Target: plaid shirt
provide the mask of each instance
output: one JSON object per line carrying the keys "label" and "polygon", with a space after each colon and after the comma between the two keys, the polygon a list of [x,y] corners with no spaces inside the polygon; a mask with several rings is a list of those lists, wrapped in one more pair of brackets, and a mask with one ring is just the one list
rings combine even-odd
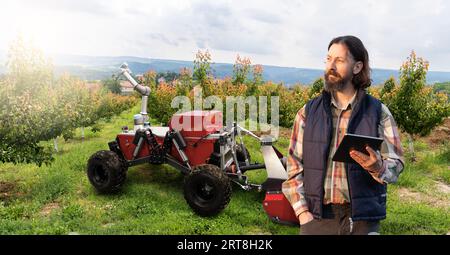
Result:
{"label": "plaid shirt", "polygon": [[[342,204],[350,202],[347,177],[344,163],[332,161],[331,158],[346,132],[349,120],[355,103],[356,93],[347,106],[340,108],[333,97],[331,101],[333,120],[333,131],[331,144],[328,159],[326,176],[324,182],[324,204]],[[306,115],[304,105],[296,115],[290,142],[288,159],[287,164],[288,179],[282,184],[282,191],[291,204],[297,216],[308,209],[304,195],[303,176],[303,167],[301,163],[303,146],[302,147]],[[383,134],[384,141],[381,147],[380,153],[383,160],[383,169],[377,174],[371,174],[374,179],[380,183],[395,183],[399,175],[403,169],[404,162],[402,149],[397,126],[392,115],[386,106],[382,103],[382,113],[380,122],[378,125],[379,134]]]}

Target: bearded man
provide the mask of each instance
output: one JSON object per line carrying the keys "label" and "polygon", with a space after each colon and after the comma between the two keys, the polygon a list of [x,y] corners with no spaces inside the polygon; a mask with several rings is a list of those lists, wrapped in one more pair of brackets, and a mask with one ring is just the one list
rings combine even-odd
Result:
{"label": "bearded man", "polygon": [[[366,89],[371,85],[369,61],[369,55],[361,40],[354,36],[342,36],[333,39],[329,44],[324,77],[325,85],[321,95],[311,100],[297,112],[291,137],[287,166],[288,178],[282,185],[283,192],[291,204],[300,222],[300,234],[324,234],[331,235],[354,234],[375,234],[379,232],[380,220],[386,219],[387,184],[396,182],[403,169],[404,162],[402,149],[397,126],[388,108],[377,99],[367,94]],[[367,146],[368,155],[354,150],[349,155],[358,163],[345,163],[332,161],[332,157],[346,133],[384,138],[380,151],[375,151]]]}

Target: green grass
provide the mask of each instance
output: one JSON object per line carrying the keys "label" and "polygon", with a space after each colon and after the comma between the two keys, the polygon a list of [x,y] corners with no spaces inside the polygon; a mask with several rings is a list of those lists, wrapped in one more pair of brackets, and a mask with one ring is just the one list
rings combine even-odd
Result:
{"label": "green grass", "polygon": [[426,144],[420,141],[416,141],[415,147],[418,160],[415,162],[409,162],[408,160],[400,179],[399,177],[398,185],[422,192],[429,193],[434,191],[435,181],[440,181],[450,186],[450,150],[448,144],[445,144],[440,148],[434,151],[430,149]]}
{"label": "green grass", "polygon": [[[140,111],[137,106],[106,123],[102,123],[102,132],[93,133],[87,127],[85,141],[76,138],[66,142],[60,137],[58,146],[60,150],[55,156],[55,161],[49,166],[0,164],[0,181],[14,186],[6,196],[0,196],[0,234],[68,234],[72,232],[83,234],[278,234],[298,234],[298,228],[275,224],[268,219],[262,207],[263,194],[256,191],[247,192],[234,185],[231,202],[225,210],[215,217],[203,218],[194,214],[185,201],[182,192],[183,176],[176,170],[168,166],[140,165],[129,169],[127,180],[121,192],[113,195],[99,195],[90,184],[85,173],[87,160],[96,150],[107,149],[107,142],[113,140],[123,125],[131,125],[133,113]],[[398,193],[400,188],[407,188],[433,196],[435,191],[434,180],[449,183],[448,164],[448,148],[427,153],[428,148],[422,144],[418,150],[420,161],[414,164],[408,163],[397,185],[390,185],[388,199],[388,218],[382,222],[381,234],[444,234],[450,230],[449,208],[431,207],[425,203],[402,200]],[[258,142],[246,137],[245,141],[252,156],[252,161],[263,162]],[[267,174],[261,170],[248,172],[251,181],[255,183],[263,183]],[[287,137],[280,137],[277,146],[286,155],[289,141]],[[436,195],[440,199],[449,199],[448,196]],[[81,136],[78,129],[76,137]]]}
{"label": "green grass", "polygon": [[385,234],[406,234],[410,235],[415,234],[445,234],[449,232],[450,228],[450,208],[432,207],[423,203],[402,201],[398,195],[396,186],[390,188],[388,199],[387,216],[386,220],[382,221],[381,226],[381,232]]}

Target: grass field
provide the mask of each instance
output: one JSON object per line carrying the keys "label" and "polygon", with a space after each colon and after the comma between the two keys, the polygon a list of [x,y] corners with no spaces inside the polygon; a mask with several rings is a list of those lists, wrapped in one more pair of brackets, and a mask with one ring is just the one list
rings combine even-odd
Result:
{"label": "grass field", "polygon": [[[86,175],[86,163],[91,154],[98,150],[107,149],[107,143],[113,139],[123,125],[131,125],[133,114],[139,111],[136,107],[114,118],[109,123],[103,123],[101,132],[93,133],[86,128],[86,140],[73,139],[66,142],[60,137],[59,150],[51,166],[0,164],[0,234],[68,234],[72,233],[87,234],[278,234],[298,234],[298,228],[275,224],[268,219],[262,207],[263,194],[256,191],[246,192],[234,185],[231,202],[225,210],[216,217],[204,218],[195,215],[184,200],[182,190],[183,176],[176,170],[168,166],[141,165],[129,169],[126,183],[120,193],[113,195],[98,195],[88,181]],[[445,234],[450,232],[450,143],[429,144],[427,139],[420,139],[415,143],[419,160],[414,163],[408,162],[397,184],[388,186],[388,215],[381,225],[381,234]],[[254,160],[262,162],[257,143],[248,139],[247,144]],[[285,129],[277,145],[283,153],[287,153],[289,130]],[[265,171],[254,171],[248,174],[253,182],[262,183],[265,178]]]}

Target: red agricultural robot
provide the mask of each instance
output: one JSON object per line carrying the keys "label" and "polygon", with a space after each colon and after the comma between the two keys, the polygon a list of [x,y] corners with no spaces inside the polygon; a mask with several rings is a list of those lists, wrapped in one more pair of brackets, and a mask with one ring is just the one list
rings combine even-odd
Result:
{"label": "red agricultural robot", "polygon": [[[279,223],[298,224],[298,220],[295,215],[291,206],[281,191],[281,183],[287,179],[286,166],[286,159],[273,144],[275,140],[269,136],[259,137],[250,131],[240,126],[235,121],[231,127],[222,126],[222,111],[191,111],[173,115],[169,125],[165,127],[149,126],[147,114],[147,103],[151,88],[138,84],[131,75],[128,65],[124,63],[121,67],[121,74],[125,76],[142,96],[141,113],[134,116],[134,126],[133,130],[123,127],[122,132],[118,134],[115,140],[108,143],[110,150],[102,150],[94,153],[87,162],[87,175],[90,182],[99,193],[108,193],[117,192],[125,181],[128,168],[140,164],[148,164],[152,165],[167,164],[179,170],[184,176],[184,197],[189,206],[200,216],[213,216],[222,211],[228,204],[231,198],[232,188],[232,183],[247,191],[255,189],[266,193],[263,203],[263,208],[272,220]],[[264,163],[251,163],[251,157],[242,139],[242,135],[248,135],[260,142]],[[249,170],[267,169],[267,180],[261,184],[250,183],[245,173]]]}

